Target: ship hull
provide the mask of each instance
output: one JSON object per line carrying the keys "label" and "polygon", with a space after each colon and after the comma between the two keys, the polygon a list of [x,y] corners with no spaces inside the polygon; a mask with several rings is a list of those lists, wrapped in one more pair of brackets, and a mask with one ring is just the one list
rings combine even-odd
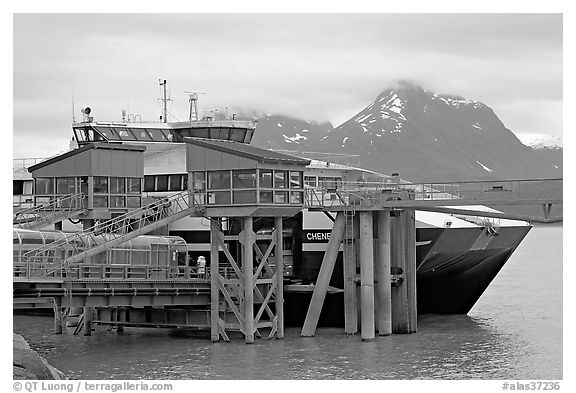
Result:
{"label": "ship hull", "polygon": [[[500,227],[497,234],[488,234],[485,228],[427,228],[417,229],[417,241],[429,244],[417,247],[417,306],[419,314],[467,314],[495,277],[530,230],[530,226]],[[291,326],[302,326],[311,297],[311,292],[286,292],[285,297],[286,325]],[[343,293],[327,294],[318,326],[344,326],[343,302]],[[301,265],[297,270],[305,282],[315,282],[324,252],[316,251],[302,252]],[[342,288],[343,275],[342,270],[342,252],[340,252],[335,266],[330,285],[337,288]]]}

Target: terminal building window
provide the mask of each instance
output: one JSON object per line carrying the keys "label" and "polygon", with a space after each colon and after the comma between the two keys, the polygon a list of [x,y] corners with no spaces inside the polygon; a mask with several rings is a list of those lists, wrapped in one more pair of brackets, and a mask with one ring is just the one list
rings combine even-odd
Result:
{"label": "terminal building window", "polygon": [[195,172],[191,174],[194,183],[193,190],[195,203],[206,203],[211,205],[234,204],[303,204],[304,199],[303,188],[303,171],[295,171],[264,169],[256,170],[243,170]]}

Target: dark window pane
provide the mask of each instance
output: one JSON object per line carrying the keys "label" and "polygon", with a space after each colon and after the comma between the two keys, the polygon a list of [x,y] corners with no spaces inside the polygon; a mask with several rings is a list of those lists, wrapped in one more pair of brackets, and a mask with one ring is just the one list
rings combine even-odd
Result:
{"label": "dark window pane", "polygon": [[272,188],[272,170],[265,170],[261,169],[260,172],[259,188]]}
{"label": "dark window pane", "polygon": [[106,177],[94,177],[94,181],[93,192],[96,193],[108,193],[108,178]]}
{"label": "dark window pane", "polygon": [[288,188],[288,172],[286,171],[280,171],[276,170],[278,171],[274,171],[274,179],[275,179],[274,183],[274,187],[277,188]]}
{"label": "dark window pane", "polygon": [[169,175],[169,190],[172,191],[179,191],[183,188],[181,188],[182,175]]}
{"label": "dark window pane", "polygon": [[24,186],[23,188],[24,181],[20,180],[13,180],[13,195],[21,195],[23,194]]}
{"label": "dark window pane", "polygon": [[141,190],[141,179],[139,178],[127,178],[127,192],[130,194],[140,194]]}
{"label": "dark window pane", "polygon": [[273,192],[271,191],[260,191],[260,203],[273,203]]}
{"label": "dark window pane", "polygon": [[208,189],[230,189],[230,171],[212,171],[208,173]]}
{"label": "dark window pane", "polygon": [[183,177],[183,190],[186,190],[188,187],[188,175],[186,174],[187,175],[182,175]]}
{"label": "dark window pane", "polygon": [[133,196],[129,196],[128,198],[127,196],[127,207],[130,208],[137,208],[141,206],[141,199],[138,195],[137,197]]}
{"label": "dark window pane", "polygon": [[110,180],[110,194],[124,194],[125,192],[125,178],[121,177],[111,177]]}
{"label": "dark window pane", "polygon": [[110,139],[118,139],[118,137],[116,133],[114,132],[112,128],[106,127],[95,127],[96,130],[107,138]]}
{"label": "dark window pane", "polygon": [[121,139],[126,140],[136,140],[136,138],[128,128],[122,128],[116,127],[118,128],[113,129],[117,132]]}
{"label": "dark window pane", "polygon": [[111,196],[110,198],[110,202],[111,208],[121,208],[125,207],[125,197],[123,196]]}
{"label": "dark window pane", "polygon": [[234,191],[233,194],[233,198],[234,204],[256,203],[256,190],[244,190],[242,191]]}
{"label": "dark window pane", "polygon": [[154,141],[166,141],[167,139],[162,130],[158,129],[147,129],[147,130],[151,136]]}
{"label": "dark window pane", "polygon": [[147,192],[152,192],[154,191],[155,183],[155,176],[151,175],[144,177],[144,191]]}
{"label": "dark window pane", "polygon": [[146,130],[147,129],[137,128],[131,128],[131,130],[138,140],[146,141],[150,141],[152,139]]}
{"label": "dark window pane", "polygon": [[168,189],[168,175],[158,175],[160,176],[156,176],[156,184],[155,191],[167,191]]}
{"label": "dark window pane", "polygon": [[231,203],[230,198],[230,191],[214,191],[208,193],[208,203],[211,204],[229,204]]}
{"label": "dark window pane", "polygon": [[108,197],[106,196],[96,196],[96,194],[93,198],[93,206],[96,207],[108,207]]}
{"label": "dark window pane", "polygon": [[233,173],[233,188],[256,188],[256,170],[234,170]]}
{"label": "dark window pane", "polygon": [[35,182],[36,182],[35,187],[35,194],[40,195],[49,195],[54,194],[54,180],[51,178],[37,178]]}
{"label": "dark window pane", "polygon": [[57,194],[70,194],[75,192],[75,178],[57,178]]}

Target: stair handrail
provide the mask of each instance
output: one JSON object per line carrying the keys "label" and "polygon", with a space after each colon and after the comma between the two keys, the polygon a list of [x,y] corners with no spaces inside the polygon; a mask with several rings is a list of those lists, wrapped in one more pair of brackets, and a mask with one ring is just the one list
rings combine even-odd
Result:
{"label": "stair handrail", "polygon": [[42,215],[46,216],[48,213],[59,212],[69,212],[82,209],[82,201],[84,200],[85,194],[81,192],[79,193],[73,193],[54,198],[49,204],[42,204],[13,213],[13,220],[14,225],[19,225],[22,223],[15,223],[14,221],[18,220],[18,217],[35,216]]}
{"label": "stair handrail", "polygon": [[[33,264],[41,268],[47,268],[53,266],[55,261],[62,261],[62,267],[66,260],[74,255],[84,251],[91,247],[99,245],[110,240],[101,235],[105,234],[112,235],[123,235],[139,227],[139,223],[151,224],[169,216],[189,209],[190,190],[186,190],[153,202],[109,220],[104,223],[99,223],[81,231],[73,233],[64,238],[27,252],[21,257],[28,263],[28,272],[30,273]],[[170,211],[170,208],[178,208],[178,211]],[[50,261],[49,263],[42,263],[42,260]],[[56,253],[57,249],[61,254]]]}

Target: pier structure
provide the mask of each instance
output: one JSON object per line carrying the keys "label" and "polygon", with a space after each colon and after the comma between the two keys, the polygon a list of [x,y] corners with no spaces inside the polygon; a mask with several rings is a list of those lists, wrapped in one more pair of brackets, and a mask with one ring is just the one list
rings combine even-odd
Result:
{"label": "pier structure", "polygon": [[[339,200],[324,204],[325,198],[311,195],[315,190],[304,187],[303,172],[310,161],[237,142],[187,137],[183,139],[186,144],[187,189],[145,204],[142,198],[143,169],[142,146],[119,145],[95,142],[30,167],[36,186],[35,202],[37,210],[15,220],[17,226],[43,227],[47,221],[59,230],[61,220],[74,217],[83,221],[83,230],[32,248],[14,263],[14,299],[21,304],[47,298],[54,298],[55,332],[61,333],[64,319],[70,315],[79,315],[82,322],[75,331],[90,335],[92,323],[107,324],[121,330],[125,326],[158,326],[209,329],[212,341],[229,340],[229,332],[240,331],[248,344],[269,328],[268,338],[284,336],[284,278],[283,221],[304,209],[323,211],[335,220],[302,330],[302,336],[314,335],[341,244],[344,252],[344,297],[345,333],[356,334],[360,329],[362,340],[372,340],[376,334],[413,333],[417,330],[416,305],[415,209],[482,216],[552,222],[563,218],[550,216],[551,205],[563,203],[561,199],[529,193],[511,198],[507,189],[500,185],[480,189],[480,195],[496,204],[542,204],[545,218],[531,217],[492,212],[468,206],[489,201],[460,190],[470,191],[474,185],[457,190],[443,190],[438,186],[408,184],[342,185],[335,191]],[[122,254],[115,254],[114,248],[165,227],[172,222],[188,216],[206,218],[210,224],[211,250],[203,265],[192,266],[185,253],[169,247],[139,255],[127,263]]]}
{"label": "pier structure", "polygon": [[[123,150],[93,143],[30,168],[34,177],[52,179],[52,184],[58,184],[59,175],[64,173],[76,188],[78,178],[91,186],[83,189],[83,230],[35,248],[23,254],[20,262],[14,264],[14,296],[23,304],[31,298],[54,297],[55,333],[61,333],[64,319],[70,315],[79,315],[84,333],[89,335],[91,322],[109,324],[118,328],[125,326],[180,326],[210,329],[212,341],[229,340],[227,332],[236,330],[243,334],[247,343],[252,343],[264,327],[270,329],[269,337],[282,338],[284,333],[283,304],[283,271],[284,267],[282,219],[292,216],[304,208],[303,170],[309,161],[241,144],[186,138],[189,189],[141,207],[142,163],[141,155],[126,166],[131,170],[122,174],[104,172],[116,154],[124,156],[124,150],[141,153],[144,149],[125,146]],[[172,256],[163,264],[149,256],[129,264],[110,253],[114,248],[186,216],[203,217],[210,221],[212,248],[205,267],[191,266],[185,255],[183,264],[180,257]],[[84,153],[96,155],[86,174],[77,157]],[[125,188],[129,179],[139,179],[138,187],[127,189],[112,187],[121,177]],[[157,318],[142,308],[166,307],[163,317]],[[104,159],[97,159],[103,151],[113,155]],[[138,203],[128,204],[128,197],[138,197]],[[70,170],[63,171],[64,164],[72,166]]]}
{"label": "pier structure", "polygon": [[[253,343],[255,335],[260,336],[260,328],[271,328],[268,337],[284,338],[283,288],[284,284],[283,219],[293,216],[304,208],[304,195],[303,172],[309,161],[245,144],[185,137],[187,144],[187,167],[195,214],[210,219],[211,247],[210,257],[211,277],[211,339],[216,342],[221,338],[228,340],[227,330],[237,330],[243,333],[246,343]],[[222,230],[226,226],[227,234]]]}

